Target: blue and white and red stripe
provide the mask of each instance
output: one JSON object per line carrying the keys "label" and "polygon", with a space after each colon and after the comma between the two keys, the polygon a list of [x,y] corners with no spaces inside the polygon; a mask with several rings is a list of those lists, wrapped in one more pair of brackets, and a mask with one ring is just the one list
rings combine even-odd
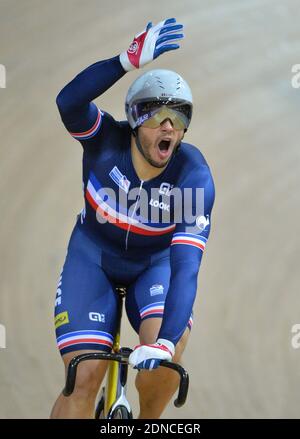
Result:
{"label": "blue and white and red stripe", "polygon": [[[122,213],[120,204],[117,207],[114,199],[114,203],[109,201],[109,196],[107,195],[104,197],[104,193],[100,183],[91,172],[87,187],[85,196],[86,195],[87,200],[93,209],[103,218],[110,223],[125,230],[130,229],[130,232],[141,235],[147,236],[157,236],[169,233],[175,229],[176,225],[172,224],[163,227],[158,223],[145,224],[135,217],[129,217],[126,213]],[[118,208],[120,211],[116,211],[114,207]],[[108,198],[105,202],[103,198]]]}
{"label": "blue and white and red stripe", "polygon": [[78,331],[70,332],[61,336],[57,337],[57,343],[59,350],[62,350],[73,345],[90,344],[100,345],[111,348],[113,344],[113,339],[112,335],[106,332],[101,331],[87,330]]}
{"label": "blue and white and red stripe", "polygon": [[143,319],[151,317],[162,317],[164,312],[164,302],[157,302],[146,306],[141,309],[140,310],[140,315],[141,319]]}
{"label": "blue and white and red stripe", "polygon": [[176,244],[188,245],[196,247],[204,251],[206,244],[207,240],[208,239],[203,236],[197,235],[196,234],[184,233],[180,232],[182,233],[174,233],[172,240],[171,245],[178,245]]}
{"label": "blue and white and red stripe", "polygon": [[96,121],[92,127],[88,130],[83,132],[79,132],[75,133],[76,132],[70,132],[70,133],[75,139],[82,140],[86,140],[92,138],[98,131],[101,125],[103,115],[100,109],[98,109],[98,112]]}

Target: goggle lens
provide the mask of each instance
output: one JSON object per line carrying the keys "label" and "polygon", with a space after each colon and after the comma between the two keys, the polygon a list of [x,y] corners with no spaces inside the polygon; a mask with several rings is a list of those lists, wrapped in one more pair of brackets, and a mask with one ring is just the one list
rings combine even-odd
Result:
{"label": "goggle lens", "polygon": [[161,124],[164,121],[168,119],[170,120],[175,130],[183,130],[187,128],[187,125],[184,116],[179,112],[173,110],[166,107],[163,107],[156,112],[148,119],[146,119],[142,125],[145,127],[152,128],[158,128]]}
{"label": "goggle lens", "polygon": [[183,130],[187,129],[191,119],[192,113],[191,106],[187,104],[183,103],[165,102],[166,103],[158,102],[144,102],[136,105],[134,109],[133,114],[137,122],[137,126],[144,126],[150,128],[158,128],[164,120],[169,119],[176,130]]}

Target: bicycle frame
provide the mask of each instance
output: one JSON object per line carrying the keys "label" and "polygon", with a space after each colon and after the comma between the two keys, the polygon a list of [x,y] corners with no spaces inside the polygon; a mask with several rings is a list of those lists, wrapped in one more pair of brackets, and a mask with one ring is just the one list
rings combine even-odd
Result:
{"label": "bicycle frame", "polygon": [[[76,378],[77,368],[80,362],[88,360],[110,360],[107,373],[106,386],[102,390],[106,392],[102,396],[104,399],[104,418],[110,419],[114,410],[118,407],[122,406],[126,408],[129,414],[132,416],[130,406],[126,398],[126,389],[128,369],[128,358],[133,349],[124,347],[120,348],[121,321],[122,319],[123,301],[126,294],[126,287],[115,287],[119,298],[117,328],[113,345],[113,353],[98,352],[82,354],[73,358],[69,364],[65,387],[63,390],[63,396],[70,396],[74,390]],[[175,363],[163,360],[160,364],[160,366],[172,369],[180,375],[180,381],[178,395],[174,403],[175,407],[180,407],[185,403],[188,391],[189,383],[189,376],[183,367]]]}
{"label": "bicycle frame", "polygon": [[[110,361],[108,369],[105,390],[106,390],[104,410],[104,415],[106,419],[117,404],[121,403],[125,405],[130,413],[131,409],[128,403],[125,395],[126,393],[126,389],[128,366],[127,364],[122,366],[122,363],[118,363],[117,361]],[[121,349],[120,344],[121,326],[123,307],[123,303],[126,293],[126,288],[119,286],[115,288],[119,298],[118,305],[117,330],[114,338],[113,347],[113,353],[119,353]]]}

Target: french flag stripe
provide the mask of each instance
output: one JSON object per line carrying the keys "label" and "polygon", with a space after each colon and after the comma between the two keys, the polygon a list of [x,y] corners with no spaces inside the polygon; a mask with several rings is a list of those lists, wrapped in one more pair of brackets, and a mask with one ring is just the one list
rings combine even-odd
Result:
{"label": "french flag stripe", "polygon": [[199,248],[203,251],[205,248],[207,240],[205,237],[202,237],[195,235],[183,233],[177,233],[173,235],[173,239],[172,240],[171,245],[181,244],[190,245]]}
{"label": "french flag stripe", "polygon": [[107,332],[90,330],[83,330],[81,331],[76,331],[67,333],[58,337],[57,340],[59,342],[68,339],[72,337],[76,338],[77,337],[90,337],[90,336],[102,338],[106,338],[109,340],[113,341],[113,336]]}
{"label": "french flag stripe", "polygon": [[130,231],[134,233],[142,235],[157,236],[169,233],[175,229],[176,225],[174,224],[164,227],[154,227],[148,226],[119,212],[117,212],[105,202],[103,201],[97,193],[90,180],[87,186],[86,192],[86,196],[87,200],[94,210],[109,222],[120,228],[127,230],[130,224]]}
{"label": "french flag stripe", "polygon": [[73,342],[79,341],[85,339],[92,339],[96,341],[98,340],[102,341],[105,340],[107,344],[112,344],[112,339],[111,341],[108,337],[96,336],[91,334],[89,335],[84,335],[80,336],[68,337],[64,339],[57,342],[58,344],[59,345],[66,342],[67,341],[75,341]]}
{"label": "french flag stripe", "polygon": [[158,314],[162,315],[164,312],[164,302],[160,302],[158,303],[149,305],[140,310],[140,317],[143,318],[152,314]]}
{"label": "french flag stripe", "polygon": [[189,233],[185,233],[181,232],[183,233],[174,233],[173,238],[173,239],[177,237],[187,238],[196,239],[200,240],[206,243],[207,242],[207,238],[203,236],[198,235]]}
{"label": "french flag stripe", "polygon": [[141,313],[140,317],[143,318],[147,316],[156,314],[163,315],[164,311],[164,310],[163,306],[162,308],[159,309],[159,308],[151,310],[147,312]]}
{"label": "french flag stripe", "polygon": [[93,338],[80,338],[82,339],[72,340],[71,340],[64,342],[58,344],[58,347],[60,350],[72,345],[81,344],[94,344],[103,345],[107,346],[112,347],[112,343],[107,341],[103,339],[101,340]]}
{"label": "french flag stripe", "polygon": [[[87,186],[87,190],[97,205],[101,204],[101,206],[105,207],[113,216],[118,218],[124,222],[129,223],[133,225],[137,224],[142,228],[146,230],[153,231],[157,230],[157,229],[163,233],[168,233],[172,231],[176,228],[176,224],[171,224],[161,228],[159,223],[150,224],[150,222],[148,226],[145,222],[140,222],[133,218],[128,217],[125,212],[117,211],[115,209],[102,199],[99,193],[100,189],[102,189],[101,183],[97,180],[96,176],[91,172],[89,178]],[[116,203],[114,199],[113,204],[115,208]],[[102,190],[101,195],[105,194]],[[106,193],[107,197],[109,202],[109,197]]]}
{"label": "french flag stripe", "polygon": [[193,246],[201,249],[202,250],[206,249],[205,248],[205,244],[201,244],[199,241],[199,243],[187,240],[175,240],[177,241],[172,241],[171,244],[172,245],[182,244],[187,245]]}
{"label": "french flag stripe", "polygon": [[74,133],[76,132],[70,132],[70,133],[74,138],[79,139],[88,139],[94,136],[97,132],[101,124],[102,119],[102,115],[100,110],[98,108],[98,113],[96,121],[92,127],[88,130],[83,132],[78,133],[80,132]]}
{"label": "french flag stripe", "polygon": [[144,307],[139,311],[142,312],[143,312],[150,309],[150,308],[155,307],[164,306],[164,302],[155,302],[157,303],[153,303]]}

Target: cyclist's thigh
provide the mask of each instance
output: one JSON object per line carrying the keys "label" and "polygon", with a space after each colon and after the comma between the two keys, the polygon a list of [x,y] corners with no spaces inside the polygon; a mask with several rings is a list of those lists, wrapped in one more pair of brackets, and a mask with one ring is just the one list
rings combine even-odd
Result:
{"label": "cyclist's thigh", "polygon": [[[76,351],[72,351],[61,356],[64,363],[66,372],[67,372],[68,368],[70,363],[73,358],[79,355],[93,353],[95,353],[95,350],[80,350]],[[100,363],[104,365],[106,369],[106,364],[109,362],[106,360],[99,360],[99,362],[96,360],[92,360],[90,361],[88,360],[81,363],[80,367],[80,369],[82,365],[92,363]]]}
{"label": "cyclist's thigh", "polygon": [[86,243],[81,248],[77,241],[77,245],[70,245],[58,287],[55,310],[55,321],[57,344],[62,356],[71,352],[86,350],[91,351],[110,351],[112,347],[114,334],[116,329],[117,309],[117,298],[112,284],[96,259],[94,253],[95,249],[91,248],[91,255]]}
{"label": "cyclist's thigh", "polygon": [[[93,383],[93,388],[98,389],[104,378],[108,365],[108,361],[104,360],[89,360],[81,363],[77,369],[76,378],[76,386],[74,391],[81,387],[85,387],[87,383]],[[65,367],[65,373],[67,377],[68,367],[71,360],[78,355],[95,352],[95,350],[80,350],[78,351],[74,351],[64,354],[62,357]]]}

